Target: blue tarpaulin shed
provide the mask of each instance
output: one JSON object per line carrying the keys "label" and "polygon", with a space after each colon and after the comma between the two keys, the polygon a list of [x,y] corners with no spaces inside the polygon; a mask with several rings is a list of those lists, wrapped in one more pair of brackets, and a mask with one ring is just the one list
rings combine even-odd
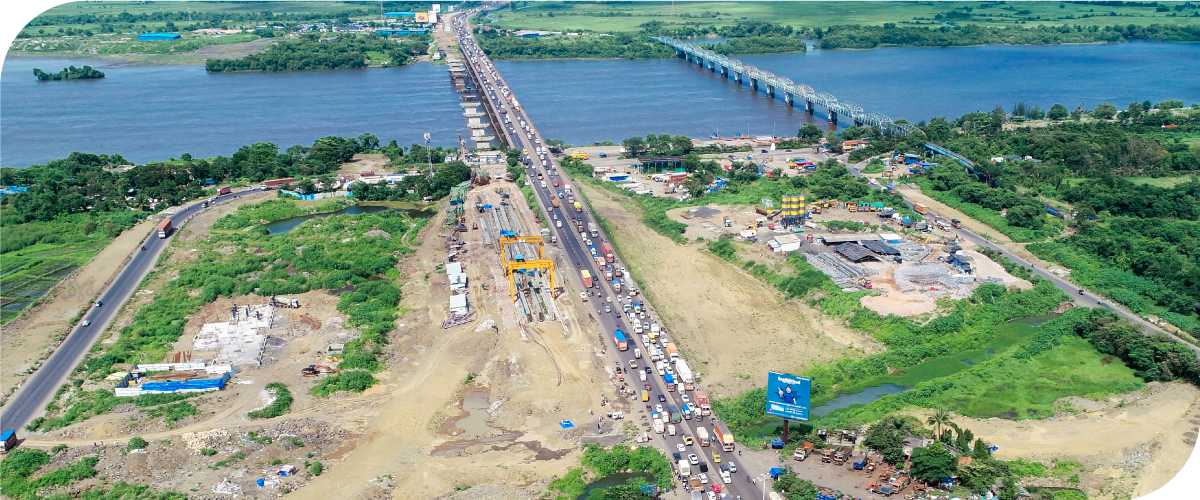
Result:
{"label": "blue tarpaulin shed", "polygon": [[180,39],[182,35],[174,33],[146,33],[139,35],[138,40],[142,41],[175,40]]}

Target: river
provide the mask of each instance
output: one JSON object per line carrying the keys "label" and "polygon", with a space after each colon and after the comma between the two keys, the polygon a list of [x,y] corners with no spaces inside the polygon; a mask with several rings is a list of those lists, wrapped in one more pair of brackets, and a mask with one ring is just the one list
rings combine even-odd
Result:
{"label": "river", "polygon": [[[356,136],[366,131],[403,144],[419,143],[424,132],[431,133],[436,144],[451,145],[468,132],[444,66],[425,63],[399,68],[323,72],[208,74],[199,65],[139,66],[107,62],[36,58],[6,58],[0,80],[0,166],[23,166],[65,156],[72,151],[121,154],[132,161],[163,160],[188,152],[195,156],[231,155],[242,144],[266,140],[285,148],[329,135]],[[1181,99],[1190,104],[1200,99],[1200,44],[1137,42],[1120,44],[847,50],[739,57],[743,61],[884,114],[914,122],[1024,102],[1047,109],[1054,103],[1092,107],[1106,101],[1123,108],[1131,101]],[[500,61],[496,63],[544,136],[577,145],[660,132],[700,137],[716,134],[791,135],[805,122],[826,126],[819,110],[815,117],[678,59],[653,60],[598,60]],[[105,80],[38,83],[31,69],[56,70],[70,64],[88,64],[107,73]]]}

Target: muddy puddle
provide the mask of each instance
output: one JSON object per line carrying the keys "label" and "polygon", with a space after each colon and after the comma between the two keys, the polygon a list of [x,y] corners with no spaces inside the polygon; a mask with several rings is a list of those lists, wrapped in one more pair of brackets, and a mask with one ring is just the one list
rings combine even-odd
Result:
{"label": "muddy puddle", "polygon": [[[492,444],[510,442],[521,436],[521,432],[507,432],[502,429],[492,427],[486,422],[490,416],[488,412],[490,405],[489,401],[490,393],[486,391],[475,390],[463,398],[462,409],[468,413],[454,421],[452,427],[462,429],[461,435],[470,438],[444,443],[435,448],[430,455],[436,457],[465,455],[467,448],[481,444]],[[507,449],[506,445],[499,449]]]}

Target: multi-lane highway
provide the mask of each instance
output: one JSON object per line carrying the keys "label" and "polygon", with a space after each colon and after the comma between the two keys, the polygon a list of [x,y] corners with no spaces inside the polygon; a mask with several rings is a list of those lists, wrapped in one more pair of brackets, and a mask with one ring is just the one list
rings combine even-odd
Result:
{"label": "multi-lane highway", "polygon": [[[160,239],[156,230],[131,257],[117,277],[102,293],[97,300],[101,305],[93,304],[76,327],[71,331],[63,342],[3,408],[3,412],[0,416],[0,427],[4,430],[18,430],[39,414],[69,374],[106,328],[154,265],[161,251],[166,248],[170,238]],[[193,216],[205,209],[201,202],[196,202],[168,217],[177,229]],[[215,203],[224,202],[249,193],[232,193],[215,198]],[[119,263],[97,263],[101,265],[119,265]]]}
{"label": "multi-lane highway", "polygon": [[[539,206],[548,217],[569,265],[560,271],[565,275],[574,275],[573,281],[581,283],[580,271],[586,270],[596,278],[585,306],[593,312],[606,339],[606,347],[613,363],[628,367],[635,347],[647,354],[638,362],[639,370],[650,363],[648,349],[629,326],[622,311],[619,294],[614,291],[611,283],[603,279],[604,271],[598,267],[586,241],[590,234],[581,234],[572,222],[572,217],[580,217],[584,228],[595,220],[586,208],[577,214],[570,203],[561,203],[561,209],[554,208],[550,197],[559,195],[560,188],[553,187],[553,180],[559,179],[563,185],[571,180],[558,168],[550,154],[540,155],[543,141],[524,110],[513,104],[518,102],[502,77],[474,42],[467,20],[474,11],[466,11],[447,21],[456,31],[470,71],[479,86],[479,95],[501,121],[495,124],[511,147],[527,151],[531,161],[526,172]],[[719,443],[703,448],[698,441],[686,446],[683,436],[696,437],[696,428],[703,425],[711,436],[711,420],[694,411],[694,418],[676,423],[676,436],[650,434],[670,458],[678,451],[685,461],[692,453],[707,467],[705,491],[710,492],[714,484],[719,485],[728,498],[739,498],[743,495],[758,495],[757,487],[744,480],[748,476],[755,476],[764,471],[747,471],[737,467],[737,452],[722,453]],[[635,370],[630,370],[625,380],[633,394],[641,394],[649,384],[651,397],[650,405],[672,405],[682,409],[684,392],[681,383],[677,391],[667,391],[663,378],[656,373],[650,374],[645,383],[639,382]],[[625,331],[630,343],[627,351],[619,351],[611,339],[613,330]],[[629,418],[638,423],[645,407],[636,396],[632,408],[617,409],[630,411]],[[731,484],[722,483],[720,472],[722,465],[733,468]],[[597,249],[608,239],[602,233],[593,243]],[[644,300],[639,300],[647,310],[648,318],[658,317]],[[538,172],[547,180],[546,187],[536,180]],[[717,463],[713,453],[721,455],[723,462]],[[694,465],[691,470],[697,476],[701,469]],[[563,228],[557,228],[556,220],[563,220]],[[606,303],[613,309],[607,314],[604,309]],[[663,395],[667,401],[660,403],[658,395]],[[626,289],[622,289],[624,296],[630,297]],[[613,268],[621,266],[616,261]]]}

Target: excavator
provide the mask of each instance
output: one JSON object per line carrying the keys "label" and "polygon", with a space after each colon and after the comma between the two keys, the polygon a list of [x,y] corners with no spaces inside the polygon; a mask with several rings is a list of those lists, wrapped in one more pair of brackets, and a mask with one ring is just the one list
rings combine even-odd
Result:
{"label": "excavator", "polygon": [[337,373],[341,370],[324,365],[310,365],[301,370],[302,375],[307,376],[316,376],[323,373]]}

